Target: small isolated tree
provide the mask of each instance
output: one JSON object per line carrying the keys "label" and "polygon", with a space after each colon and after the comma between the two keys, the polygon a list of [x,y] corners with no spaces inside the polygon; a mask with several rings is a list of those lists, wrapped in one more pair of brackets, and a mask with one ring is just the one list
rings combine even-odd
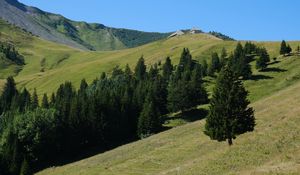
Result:
{"label": "small isolated tree", "polygon": [[299,52],[300,54],[300,46],[298,45],[296,50],[298,54]]}
{"label": "small isolated tree", "polygon": [[258,51],[258,56],[256,60],[256,68],[259,70],[263,70],[268,67],[266,66],[269,64],[267,64],[270,60],[270,59],[269,55],[267,51],[264,47],[262,49],[261,47]]}
{"label": "small isolated tree", "polygon": [[287,45],[286,52],[288,54],[290,54],[292,51],[292,49],[290,45]]}
{"label": "small isolated tree", "polygon": [[280,52],[281,56],[282,55],[286,54],[287,46],[286,42],[285,41],[284,39],[281,43]]}
{"label": "small isolated tree", "polygon": [[249,103],[250,103],[247,99],[248,92],[246,91],[241,82],[226,65],[221,71],[217,79],[216,86],[213,92],[213,95],[210,104],[210,112],[207,118],[205,128],[205,132],[211,139],[221,141],[225,141],[227,138],[229,146],[233,144],[232,140],[236,138],[237,135],[250,131],[254,131],[255,122],[254,113],[252,108],[248,107]]}

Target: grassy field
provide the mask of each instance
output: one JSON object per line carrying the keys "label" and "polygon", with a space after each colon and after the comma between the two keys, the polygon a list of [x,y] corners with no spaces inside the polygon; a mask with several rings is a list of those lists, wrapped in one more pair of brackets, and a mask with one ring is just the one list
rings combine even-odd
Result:
{"label": "grassy field", "polygon": [[229,147],[226,142],[222,143],[211,140],[203,134],[205,120],[195,122],[178,127],[137,142],[120,147],[111,151],[106,152],[87,159],[60,167],[53,167],[37,173],[39,175],[71,175],[84,174],[93,175],[99,174],[112,175],[120,174],[125,175],[159,174],[164,175],[169,174],[171,175],[178,174],[182,175],[187,174],[193,175],[206,174],[280,174],[298,174],[300,171],[300,110],[299,106],[300,102],[300,92],[299,94],[300,83],[297,83],[268,97],[260,100],[252,104],[255,110],[256,121],[257,125],[254,132],[241,135],[234,141],[234,145]]}

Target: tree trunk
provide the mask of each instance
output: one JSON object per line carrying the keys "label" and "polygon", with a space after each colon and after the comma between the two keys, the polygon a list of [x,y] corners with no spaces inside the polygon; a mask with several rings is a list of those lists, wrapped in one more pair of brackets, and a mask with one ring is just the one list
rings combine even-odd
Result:
{"label": "tree trunk", "polygon": [[232,139],[233,138],[228,138],[228,143],[230,147],[233,143],[232,140]]}

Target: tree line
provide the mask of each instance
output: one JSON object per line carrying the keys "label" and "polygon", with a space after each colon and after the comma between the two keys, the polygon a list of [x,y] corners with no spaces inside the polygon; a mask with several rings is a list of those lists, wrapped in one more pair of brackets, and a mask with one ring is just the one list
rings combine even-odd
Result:
{"label": "tree line", "polygon": [[109,77],[104,72],[90,84],[83,79],[77,91],[70,81],[60,85],[56,92],[49,97],[45,94],[40,102],[35,89],[32,94],[25,88],[21,91],[17,90],[13,77],[8,78],[0,98],[0,145],[0,163],[2,174],[30,174],[39,168],[48,166],[57,160],[63,160],[94,147],[106,150],[139,138],[143,138],[162,130],[165,114],[180,110],[184,111],[204,103],[208,103],[208,94],[203,86],[201,65],[193,59],[188,49],[184,49],[177,67],[173,66],[169,57],[162,66],[156,64],[147,69],[144,58],[139,59],[133,72],[128,65],[123,70],[116,66]]}

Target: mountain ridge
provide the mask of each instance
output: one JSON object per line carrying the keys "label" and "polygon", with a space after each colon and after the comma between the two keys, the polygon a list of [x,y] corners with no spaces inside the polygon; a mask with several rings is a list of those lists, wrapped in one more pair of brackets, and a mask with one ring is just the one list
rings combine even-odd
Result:
{"label": "mountain ridge", "polygon": [[34,7],[27,6],[16,0],[0,0],[0,17],[8,22],[28,31],[35,35],[47,40],[67,45],[84,50],[116,50],[134,47],[149,43],[150,42],[165,38],[169,35],[169,33],[145,32],[135,30],[112,28],[114,27],[108,27],[102,24],[94,23],[89,23],[71,20],[64,17],[62,15],[46,12]]}

